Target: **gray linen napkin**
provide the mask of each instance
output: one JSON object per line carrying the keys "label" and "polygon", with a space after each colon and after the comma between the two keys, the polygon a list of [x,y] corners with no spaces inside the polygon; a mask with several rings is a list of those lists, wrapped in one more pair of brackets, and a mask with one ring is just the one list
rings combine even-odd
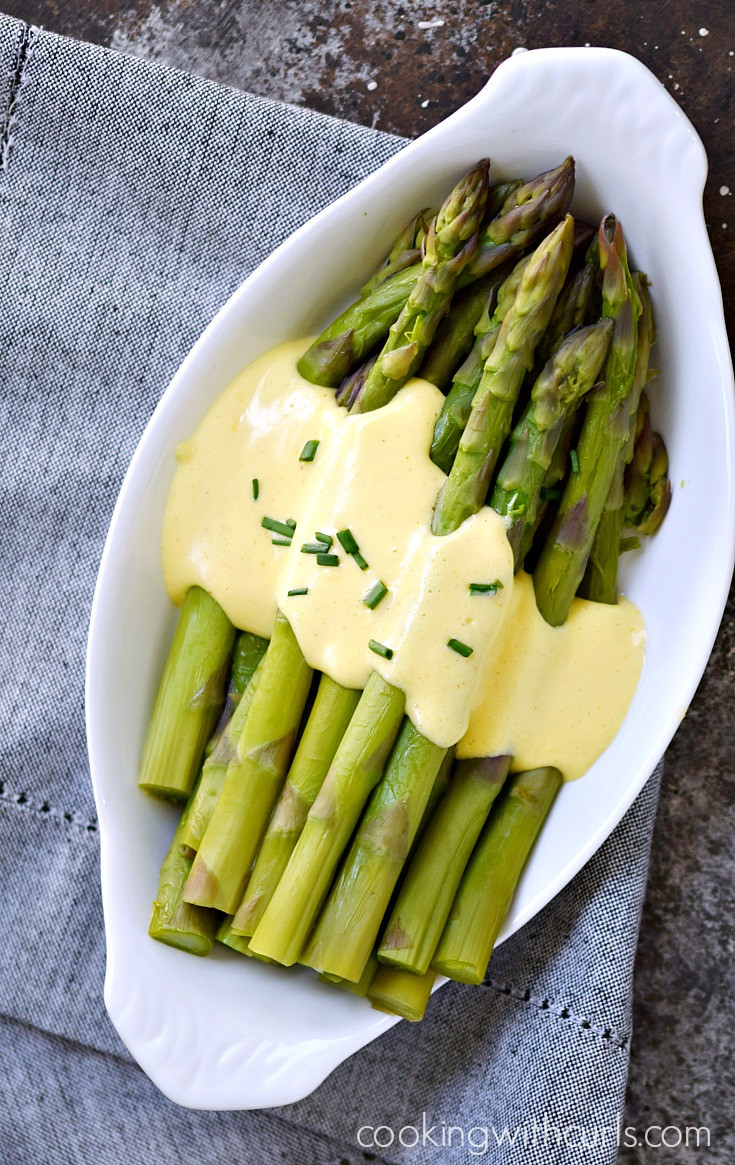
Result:
{"label": "gray linen napkin", "polygon": [[632,971],[659,780],[653,778],[617,830],[572,885],[495,956],[483,989],[443,988],[420,1028],[400,1024],[338,1069],[312,1097],[287,1108],[248,1115],[185,1112],[165,1100],[133,1064],[105,1016],[102,1001],[104,946],[98,884],[98,838],[84,742],[83,685],[85,637],[97,565],[118,487],[145,423],[178,364],[209,319],[249,271],[291,231],[401,148],[401,140],[47,34],[0,15],[0,189],[3,243],[1,544],[3,601],[0,606],[2,754],[0,793],[0,1161],[5,1162],[218,1162],[457,1162],[614,1162],[627,1071]]}

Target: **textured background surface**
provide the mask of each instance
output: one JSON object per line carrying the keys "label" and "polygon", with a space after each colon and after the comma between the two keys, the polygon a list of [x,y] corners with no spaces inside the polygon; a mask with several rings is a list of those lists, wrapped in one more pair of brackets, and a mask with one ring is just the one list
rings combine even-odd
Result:
{"label": "textured background surface", "polygon": [[[375,0],[122,0],[3,0],[7,12],[57,31],[135,53],[267,96],[288,100],[406,136],[421,133],[473,95],[493,68],[515,48],[563,44],[613,46],[633,53],[649,66],[678,101],[701,134],[711,162],[704,207],[722,280],[731,338],[735,333],[735,152],[733,145],[733,98],[735,91],[735,9],[730,0],[655,0],[644,6],[637,0],[619,0],[615,5],[597,0],[427,0],[422,4]],[[732,597],[711,663],[692,706],[670,750],[654,844],[651,881],[638,956],[634,1035],[627,1122],[637,1125],[709,1126],[714,1150],[630,1150],[620,1155],[625,1164],[655,1159],[684,1165],[704,1160],[730,1161],[724,1148],[734,1106],[735,1074],[727,1045],[735,1023],[732,916],[735,905],[735,860],[733,856],[735,770],[731,747],[735,722],[731,696],[735,666],[735,608]]]}

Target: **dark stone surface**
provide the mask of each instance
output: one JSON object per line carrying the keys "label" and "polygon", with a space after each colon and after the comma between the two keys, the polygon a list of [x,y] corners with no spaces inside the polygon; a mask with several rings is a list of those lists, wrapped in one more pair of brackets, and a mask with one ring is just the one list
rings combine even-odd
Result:
{"label": "dark stone surface", "polygon": [[[268,96],[284,99],[405,135],[420,134],[472,96],[499,62],[517,47],[596,44],[619,48],[637,55],[669,89],[701,134],[711,162],[704,207],[721,278],[731,338],[735,333],[735,243],[733,122],[735,85],[735,6],[731,0],[616,0],[428,0],[423,4],[377,0],[116,0],[4,0],[5,11],[53,30],[99,42]],[[668,755],[637,965],[633,1050],[626,1122],[641,1130],[650,1125],[710,1128],[712,1148],[632,1149],[620,1152],[624,1163],[734,1161],[735,1072],[728,1045],[735,1023],[732,916],[735,905],[735,763],[732,752],[735,657],[735,609],[732,598],[706,675]]]}

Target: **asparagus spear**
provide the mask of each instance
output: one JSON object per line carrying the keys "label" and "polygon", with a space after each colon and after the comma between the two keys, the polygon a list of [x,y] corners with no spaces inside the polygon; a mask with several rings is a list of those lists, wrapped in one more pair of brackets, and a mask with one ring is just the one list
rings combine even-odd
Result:
{"label": "asparagus spear", "polygon": [[418,1022],[423,1019],[437,974],[432,969],[422,976],[411,974],[388,966],[379,966],[371,981],[366,995],[374,1009],[398,1016],[411,1022]]}
{"label": "asparagus spear", "polygon": [[625,505],[624,525],[634,527],[640,534],[651,535],[658,530],[667,512],[671,498],[671,486],[668,476],[668,454],[662,437],[652,430],[648,397],[644,390],[641,396],[637,417],[633,456],[626,468],[624,483]]}
{"label": "asparagus spear", "polygon": [[575,169],[573,158],[567,157],[561,165],[537,176],[516,190],[509,196],[498,215],[486,226],[480,238],[478,251],[471,261],[460,283],[469,282],[494,269],[536,242],[546,231],[566,214],[570,205],[574,189]]}
{"label": "asparagus spear", "polygon": [[[619,456],[604,509],[596,530],[580,591],[581,595],[593,601],[614,604],[617,600],[617,578],[621,539],[624,520],[624,477],[626,466],[632,459],[635,451],[636,429],[631,425],[627,443]],[[630,416],[637,411],[643,390],[648,378],[650,350],[653,342],[653,316],[651,302],[643,279],[635,273],[631,278],[641,306],[641,312],[638,324],[637,347],[633,384],[629,399]]]}
{"label": "asparagus spear", "polygon": [[458,279],[477,247],[478,235],[486,204],[488,188],[488,162],[484,159],[471,169],[453,189],[430,226],[426,241],[421,274],[397,320],[391,327],[386,341],[376,363],[372,368],[354,406],[358,412],[370,411],[389,402],[404,383],[417,369],[447,309]]}
{"label": "asparagus spear", "polygon": [[387,334],[390,327],[396,321],[410,294],[416,285],[422,270],[421,264],[417,264],[386,278],[364,297],[360,297],[329,325],[311,345],[297,363],[297,369],[303,377],[313,383],[336,388]]}
{"label": "asparagus spear", "polygon": [[279,613],[251,707],[237,745],[237,758],[229,765],[223,787],[202,840],[184,891],[185,899],[193,904],[214,907],[231,915],[239,905],[248,873],[289,766],[297,732],[308,694],[312,673],[303,657],[287,620]]}
{"label": "asparagus spear", "polygon": [[312,808],[286,868],[251,939],[251,949],[289,966],[297,960],[328,891],[337,865],[369,794],[379,780],[398,731],[405,707],[405,695],[374,672],[370,677]]}
{"label": "asparagus spear", "polygon": [[336,398],[337,404],[347,409],[351,410],[364,386],[366,380],[372,367],[377,359],[377,354],[357,367],[352,373],[343,380],[337,391]]}
{"label": "asparagus spear", "polygon": [[263,840],[242,901],[232,922],[232,930],[243,935],[252,935],[270,900],[298,840],[308,813],[313,804],[359,700],[360,692],[342,687],[325,674],[321,676],[316,697],[285,784]]}
{"label": "asparagus spear", "polygon": [[235,637],[235,629],[221,608],[210,595],[199,587],[192,587],[186,595],[158,690],[144,748],[138,782],[140,788],[157,797],[180,800],[188,797],[201,763],[204,749],[222,708],[230,658]]}
{"label": "asparagus spear", "polygon": [[[187,807],[187,820],[182,832],[181,844],[192,856],[198,850],[225,780],[228,767],[236,755],[236,748],[258,684],[258,651],[265,652],[268,642],[246,632],[240,639],[259,640],[259,646],[250,652],[246,669],[241,667],[235,681],[247,685],[229,721],[213,739],[215,743],[205,761]],[[256,670],[248,681],[247,672],[252,665]]]}
{"label": "asparagus spear", "polygon": [[604,509],[618,462],[628,441],[633,414],[631,410],[637,352],[637,321],[641,303],[627,271],[627,259],[620,225],[610,215],[602,222],[598,234],[603,280],[603,314],[615,320],[614,330],[606,366],[604,388],[589,397],[577,451],[578,471],[569,476],[551,533],[544,546],[534,576],[537,605],[546,622],[557,626],[564,621],[585,569],[597,527]]}
{"label": "asparagus spear", "polygon": [[321,980],[357,996],[364,998],[367,994],[378,966],[377,957],[371,953],[366,963],[359,980],[353,981],[330,974],[322,973],[318,976]]}
{"label": "asparagus spear", "polygon": [[546,328],[569,265],[573,234],[573,219],[568,215],[537,248],[523,272],[516,298],[501,327],[495,344],[486,364],[451,471],[439,494],[432,524],[434,534],[445,534],[455,529],[484,503],[501,448],[510,431],[513,411],[524,376],[532,365],[535,347]]}
{"label": "asparagus spear", "polygon": [[153,905],[148,934],[157,940],[193,954],[203,956],[208,954],[212,948],[219,917],[216,912],[186,903],[183,899],[182,892],[192,866],[192,858],[182,851],[182,839],[188,816],[188,807],[184,812],[161,868],[157,895]]}
{"label": "asparagus spear", "polygon": [[351,981],[358,981],[373,949],[380,925],[424,813],[434,782],[447,751],[427,741],[409,721],[405,720],[384,775],[368,804],[349,852],[305,950],[301,961],[317,970],[334,974]]}
{"label": "asparagus spear", "polygon": [[426,208],[413,218],[400,233],[387,257],[361,289],[361,296],[365,296],[388,277],[420,262],[421,258],[421,249],[424,244],[430,223],[434,216],[433,212]]}
{"label": "asparagus spear", "polygon": [[[422,266],[418,264],[384,280],[368,294],[351,305],[320,334],[297,364],[298,370],[307,380],[336,388],[354,368],[386,335],[405,304],[422,271]],[[516,257],[566,211],[570,203],[574,187],[574,162],[568,158],[562,165],[511,191],[495,218],[484,228],[479,251],[460,279],[460,285],[470,283],[498,267],[508,259]]]}
{"label": "asparagus spear", "polygon": [[431,965],[434,970],[462,982],[479,984],[483,981],[493,947],[510,904],[516,885],[537,835],[562,782],[561,774],[555,768],[542,768],[512,776],[506,791],[491,815],[463,876]]}
{"label": "asparagus spear", "polygon": [[475,340],[475,329],[481,317],[494,305],[496,292],[504,269],[499,269],[454,295],[448,314],[442,320],[417,374],[444,391],[454,374],[472,350]]}
{"label": "asparagus spear", "polygon": [[529,406],[513,432],[509,451],[499,472],[491,503],[496,512],[509,519],[508,538],[514,553],[516,570],[522,565],[528,532],[535,528],[542,489],[557,446],[580,400],[594,386],[608,350],[613,324],[609,318],[588,327],[572,332],[558,348],[540,374],[533,387]]}
{"label": "asparagus spear", "polygon": [[511,758],[507,756],[458,760],[448,792],[440,803],[410,864],[380,944],[378,955],[381,962],[421,975],[427,972],[464,870],[492,805],[506,778]]}
{"label": "asparagus spear", "polygon": [[[514,301],[528,257],[518,262],[510,273],[498,284],[496,297],[489,295],[484,310],[478,320],[474,330],[474,344],[467,357],[455,373],[451,386],[436,422],[430,454],[432,459],[446,474],[450,472],[462,434],[469,418],[474,397],[481,380],[486,360],[492,351],[501,325]],[[500,268],[498,274],[502,275],[506,268]]]}

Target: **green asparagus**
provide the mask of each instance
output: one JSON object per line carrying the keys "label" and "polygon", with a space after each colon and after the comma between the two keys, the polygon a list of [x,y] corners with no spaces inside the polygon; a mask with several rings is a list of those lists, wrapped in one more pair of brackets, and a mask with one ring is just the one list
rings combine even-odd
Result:
{"label": "green asparagus", "polygon": [[360,692],[342,687],[326,675],[321,675],[315,700],[285,784],[264,837],[241,903],[233,919],[232,930],[243,935],[252,935],[266,908],[281,877],[303,828],[307,815],[315,800],[359,700]]}
{"label": "green asparagus", "polygon": [[532,365],[536,345],[546,329],[557,297],[563,285],[570,260],[573,235],[573,219],[568,215],[541,244],[533,254],[523,273],[515,300],[504,321],[483,372],[450,474],[443,486],[436,504],[432,526],[434,534],[447,534],[483,505],[502,446],[510,431],[514,407],[525,375]]}
{"label": "green asparagus", "polygon": [[573,598],[582,579],[597,527],[605,506],[618,462],[628,441],[632,423],[631,405],[635,374],[640,300],[628,272],[625,246],[620,225],[609,216],[601,225],[598,235],[603,276],[603,314],[614,319],[614,329],[606,365],[604,386],[589,397],[576,454],[579,471],[569,475],[551,533],[545,544],[533,577],[538,608],[545,620],[555,626],[565,621]]}
{"label": "green asparagus", "polygon": [[219,717],[224,701],[229,662],[235,638],[235,630],[222,609],[207,592],[198,587],[192,587],[185,597],[156,698],[145,744],[138,781],[139,787],[157,797],[179,800],[187,798],[200,767],[205,746]]}
{"label": "green asparagus", "polygon": [[184,891],[185,900],[195,904],[213,907],[231,915],[239,906],[247,877],[271,812],[280,792],[291,758],[297,732],[308,694],[312,673],[303,657],[287,620],[279,613],[268,650],[263,661],[256,692],[236,748],[236,758],[230,763],[222,789],[203,837]]}
{"label": "green asparagus", "polygon": [[446,752],[423,737],[409,720],[405,720],[384,775],[369,802],[342,868],[306,947],[302,961],[320,971],[326,971],[351,981],[358,981],[373,949],[383,917],[420,824],[436,777]]}
{"label": "green asparagus", "polygon": [[387,403],[417,369],[448,306],[459,277],[477,248],[479,230],[485,210],[488,188],[488,162],[484,159],[463,177],[447,198],[429,229],[419,278],[396,322],[391,327],[386,342],[353,407],[358,412],[371,411]]}
{"label": "green asparagus", "polygon": [[561,774],[555,768],[541,768],[513,776],[505,792],[491,815],[463,876],[431,965],[433,970],[462,982],[480,984],[484,979],[492,950],[507,912],[519,878],[534,842],[562,782]]}

